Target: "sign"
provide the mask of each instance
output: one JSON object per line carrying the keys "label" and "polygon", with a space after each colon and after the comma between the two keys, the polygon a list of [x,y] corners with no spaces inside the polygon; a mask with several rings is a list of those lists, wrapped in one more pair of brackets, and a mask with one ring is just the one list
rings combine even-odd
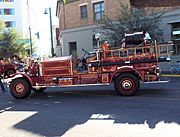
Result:
{"label": "sign", "polygon": [[30,40],[28,39],[19,39],[15,42],[18,44],[26,44],[30,43]]}

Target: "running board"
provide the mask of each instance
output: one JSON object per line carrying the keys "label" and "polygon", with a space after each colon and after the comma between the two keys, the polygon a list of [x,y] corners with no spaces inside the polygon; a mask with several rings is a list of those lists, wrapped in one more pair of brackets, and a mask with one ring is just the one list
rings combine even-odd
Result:
{"label": "running board", "polygon": [[149,84],[162,83],[168,83],[170,81],[150,81],[148,82],[144,82],[145,84]]}
{"label": "running board", "polygon": [[78,87],[91,86],[99,86],[110,85],[110,83],[106,83],[102,84],[101,83],[97,84],[86,84],[72,85],[62,85],[60,86],[56,85],[58,86],[52,85],[54,86],[49,85],[39,86],[41,85],[35,86],[33,86],[33,88],[37,88],[46,87]]}

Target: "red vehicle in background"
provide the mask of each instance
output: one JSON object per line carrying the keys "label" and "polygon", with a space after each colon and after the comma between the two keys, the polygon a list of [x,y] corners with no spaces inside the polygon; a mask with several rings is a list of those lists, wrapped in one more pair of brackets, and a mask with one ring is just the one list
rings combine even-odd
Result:
{"label": "red vehicle in background", "polygon": [[10,77],[10,75],[16,73],[16,65],[12,64],[13,63],[3,62],[1,59],[0,64],[0,75],[4,78]]}
{"label": "red vehicle in background", "polygon": [[[94,52],[89,52],[84,49],[81,49],[84,53],[79,63],[76,63],[76,60],[69,56],[53,58],[37,62],[32,60],[27,65],[27,67],[24,73],[17,73],[7,80],[10,84],[9,88],[12,96],[18,99],[25,98],[29,96],[32,90],[35,92],[42,92],[48,87],[64,87],[102,85],[108,85],[114,83],[115,88],[117,92],[121,95],[126,96],[134,95],[138,91],[140,87],[140,81],[146,83],[165,82],[167,81],[160,81],[159,77],[160,73],[160,69],[157,62],[166,62],[170,61],[169,57],[172,44],[158,45],[155,43],[149,43],[144,39],[144,35],[141,33],[133,33],[135,34],[126,35],[125,39],[124,48],[120,47],[115,49],[110,49],[108,44],[106,43],[101,44]],[[98,34],[97,37],[98,40]]]}

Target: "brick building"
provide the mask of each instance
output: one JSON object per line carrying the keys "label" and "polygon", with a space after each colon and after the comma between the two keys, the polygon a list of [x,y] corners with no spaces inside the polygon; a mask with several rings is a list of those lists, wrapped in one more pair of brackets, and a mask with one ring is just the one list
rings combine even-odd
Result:
{"label": "brick building", "polygon": [[95,45],[96,45],[96,41],[94,39],[94,34],[98,32],[100,32],[99,28],[97,25],[98,21],[102,20],[106,15],[112,19],[115,19],[117,14],[116,13],[121,6],[121,3],[125,3],[129,4],[129,0],[77,0],[67,0],[67,4],[63,4],[63,0],[59,0],[57,3],[57,15],[59,19],[60,37],[60,42],[62,46],[62,55],[67,55],[72,54],[75,56],[81,56],[82,52],[81,51],[82,47],[90,51],[92,51]]}
{"label": "brick building", "polygon": [[[172,1],[166,0],[145,0],[147,1],[141,0],[67,0],[67,4],[63,4],[63,0],[58,0],[57,5],[57,9],[56,13],[59,19],[60,37],[60,43],[62,55],[69,55],[71,54],[75,56],[81,56],[81,49],[84,48],[90,51],[93,50],[94,46],[96,45],[96,41],[94,39],[94,34],[101,31],[97,25],[98,21],[103,19],[105,15],[114,20],[116,19],[117,12],[121,6],[122,3],[126,3],[133,8],[156,7],[171,7],[176,6],[176,8],[169,11],[165,15],[161,24],[161,27],[164,31],[164,36],[167,41],[175,39],[179,39],[179,32],[178,28],[180,20],[180,7],[179,9],[180,4],[179,0],[170,0]],[[176,47],[177,53],[180,53],[180,48]]]}

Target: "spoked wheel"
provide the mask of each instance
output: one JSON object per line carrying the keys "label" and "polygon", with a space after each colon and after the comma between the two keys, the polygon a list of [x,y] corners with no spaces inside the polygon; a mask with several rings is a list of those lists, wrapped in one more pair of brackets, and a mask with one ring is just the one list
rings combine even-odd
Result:
{"label": "spoked wheel", "polygon": [[12,81],[10,85],[10,89],[11,95],[17,99],[22,99],[26,98],[30,95],[31,91],[31,88],[29,83],[24,79],[16,79]]}
{"label": "spoked wheel", "polygon": [[179,74],[180,69],[178,65],[172,65],[170,69],[170,72],[173,74]]}
{"label": "spoked wheel", "polygon": [[119,75],[115,82],[115,85],[114,85],[117,92],[121,95],[125,96],[129,96],[133,95],[138,91],[140,87],[140,83],[138,78],[134,75],[129,73],[127,73]]}
{"label": "spoked wheel", "polygon": [[44,92],[45,89],[46,91],[46,87],[42,87],[44,88],[33,88],[32,90],[36,93],[40,93]]}

